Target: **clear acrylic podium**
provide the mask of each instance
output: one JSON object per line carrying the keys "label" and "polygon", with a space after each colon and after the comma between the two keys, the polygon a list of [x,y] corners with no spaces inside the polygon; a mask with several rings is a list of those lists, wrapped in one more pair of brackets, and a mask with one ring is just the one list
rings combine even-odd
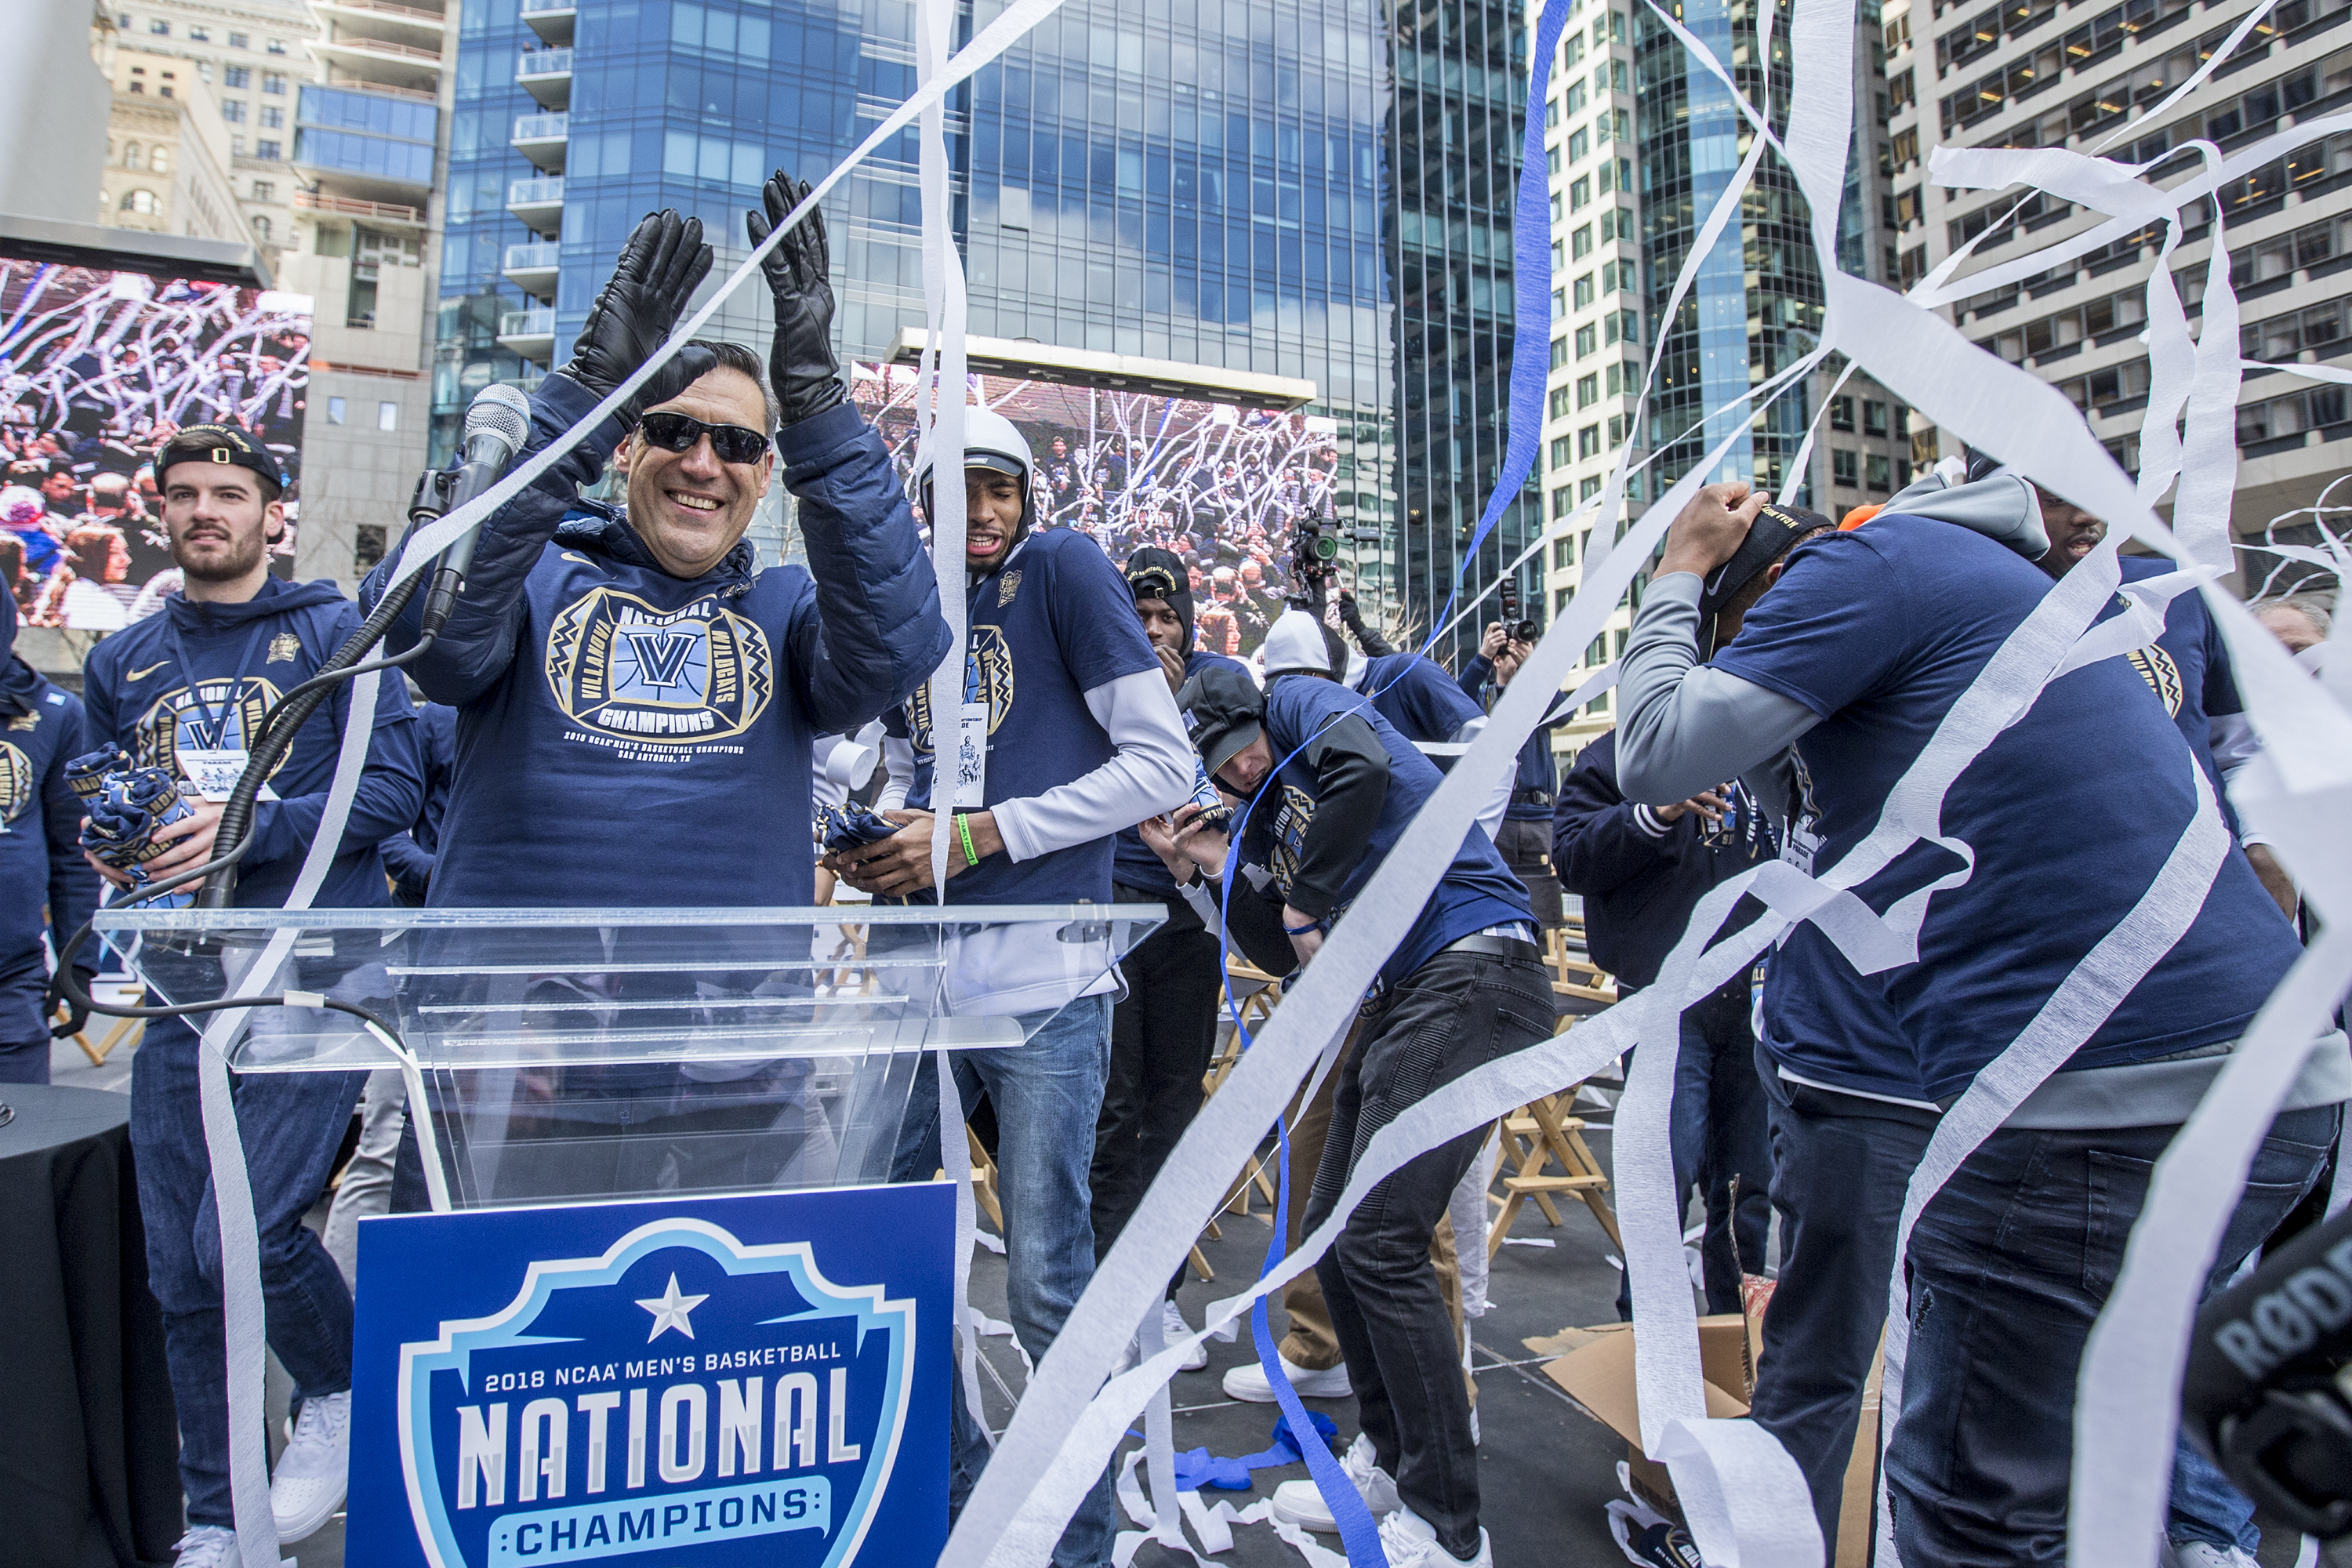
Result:
{"label": "clear acrylic podium", "polygon": [[[100,910],[94,927],[164,1005],[282,994],[291,1005],[253,1008],[226,1049],[236,1073],[403,1071],[436,1207],[483,1207],[884,1183],[917,1068],[929,1050],[1018,1047],[1054,1014],[995,1012],[992,983],[1004,972],[1074,996],[1090,988],[1166,916],[1157,903],[1062,906],[581,910]],[[330,997],[366,1016],[321,1005]]]}

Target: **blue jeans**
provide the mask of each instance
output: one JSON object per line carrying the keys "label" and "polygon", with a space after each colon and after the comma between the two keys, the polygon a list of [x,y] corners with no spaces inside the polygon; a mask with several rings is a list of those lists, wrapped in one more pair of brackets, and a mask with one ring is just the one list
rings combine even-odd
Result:
{"label": "blue jeans", "polygon": [[[1912,1344],[1900,1422],[1885,1459],[1896,1544],[1907,1561],[1956,1567],[2064,1561],[2075,1380],[2087,1335],[2118,1274],[2130,1229],[2142,1210],[2153,1165],[2179,1129],[2168,1126],[2079,1131],[2000,1131],[1973,1153],[1927,1207],[1910,1242]],[[2246,1189],[2222,1238],[2208,1289],[2225,1278],[2300,1199],[2318,1173],[2339,1124],[2339,1107],[2283,1113],[2256,1152]],[[2176,1479],[2172,1535],[2189,1538],[2252,1540],[2250,1507],[2231,1490],[2188,1497]],[[2224,1512],[2184,1528],[2185,1512]]]}
{"label": "blue jeans", "polygon": [[[179,1019],[152,1020],[133,1059],[131,1130],[151,1286],[163,1313],[167,1365],[181,1433],[180,1470],[190,1525],[233,1526],[220,1232],[201,1114],[196,1035]],[[365,1074],[300,1074],[240,1076],[231,1079],[257,1219],[268,1342],[294,1382],[298,1402],[350,1388],[353,1300],[338,1268],[302,1217],[323,1191]]]}
{"label": "blue jeans", "polygon": [[[1748,984],[1744,974],[1732,984],[1684,1011],[1668,1130],[1679,1219],[1694,1184],[1701,1191],[1706,1219],[1701,1247],[1706,1311],[1718,1314],[1741,1312],[1740,1275],[1765,1271],[1774,1164],[1768,1137],[1765,1091],[1758,1078]],[[1630,1272],[1621,1275],[1617,1306],[1621,1318],[1631,1321]]]}
{"label": "blue jeans", "polygon": [[[1781,1442],[1807,1479],[1824,1542],[1834,1544],[1863,1394],[1879,1342],[1902,1205],[1910,1178],[1934,1131],[1934,1114],[1783,1081],[1770,1055],[1759,1047],[1755,1059],[1768,1098],[1774,1168],[1772,1199],[1780,1218],[1782,1251],[1779,1281],[1766,1316],[1751,1415]],[[2259,1542],[2249,1500],[2183,1437],[2176,1447],[2168,1533],[2176,1542],[2198,1540],[2254,1551]]]}
{"label": "blue jeans", "polygon": [[[993,1106],[999,1129],[997,1189],[1006,1225],[1009,1315],[1020,1343],[1034,1362],[1041,1362],[1095,1271],[1088,1174],[1110,1057],[1110,997],[1096,996],[1072,1001],[1019,1047],[959,1051],[952,1058],[960,1099],[968,1110],[984,1089]],[[916,1075],[893,1163],[893,1181],[925,1181],[938,1169],[940,1109],[935,1071],[928,1061]],[[1053,1555],[1055,1568],[1097,1568],[1109,1563],[1115,1530],[1111,1473],[1108,1468],[1074,1514]],[[960,1512],[992,1451],[964,1403],[961,1375],[952,1378],[953,1400],[950,1509]],[[1035,1025],[1041,1015],[1027,1015],[1024,1027]]]}

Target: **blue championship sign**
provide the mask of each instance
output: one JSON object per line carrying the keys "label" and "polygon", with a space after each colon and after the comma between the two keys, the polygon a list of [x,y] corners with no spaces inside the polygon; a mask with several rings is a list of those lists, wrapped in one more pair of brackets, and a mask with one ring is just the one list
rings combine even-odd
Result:
{"label": "blue championship sign", "polygon": [[846,1568],[873,1542],[866,1562],[930,1563],[946,1542],[952,1190],[926,1184],[374,1218],[361,1225],[348,1560],[356,1568],[528,1568],[658,1554],[663,1568]]}

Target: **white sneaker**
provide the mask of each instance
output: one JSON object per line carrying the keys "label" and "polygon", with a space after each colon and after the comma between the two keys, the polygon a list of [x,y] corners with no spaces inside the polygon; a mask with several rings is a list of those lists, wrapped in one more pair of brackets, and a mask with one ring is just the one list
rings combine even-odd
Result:
{"label": "white sneaker", "polygon": [[347,1391],[304,1401],[298,1416],[293,1438],[280,1457],[270,1485],[271,1504],[280,1541],[288,1544],[302,1541],[320,1529],[345,1503],[348,1478],[351,1393]]}
{"label": "white sneaker", "polygon": [[[1192,1332],[1174,1300],[1163,1300],[1161,1313],[1163,1345],[1174,1343],[1180,1337],[1189,1336]],[[1190,1372],[1202,1370],[1207,1365],[1208,1356],[1204,1344],[1195,1345],[1181,1364],[1181,1371]]]}
{"label": "white sneaker", "polygon": [[[1370,1513],[1377,1520],[1402,1508],[1394,1480],[1376,1463],[1374,1447],[1368,1435],[1360,1433],[1340,1459],[1341,1470],[1357,1489]],[[1336,1532],[1337,1521],[1312,1479],[1281,1483],[1273,1494],[1272,1508],[1276,1516],[1312,1531]]]}
{"label": "white sneaker", "polygon": [[1480,1529],[1477,1553],[1468,1560],[1454,1557],[1437,1542],[1433,1527],[1402,1506],[1383,1519],[1379,1528],[1380,1542],[1390,1568],[1493,1568],[1491,1543],[1486,1530]]}
{"label": "white sneaker", "polygon": [[[1354,1393],[1344,1363],[1326,1370],[1315,1371],[1297,1366],[1276,1353],[1283,1372],[1297,1394],[1303,1398],[1346,1398]],[[1269,1404],[1276,1403],[1271,1384],[1260,1363],[1253,1359],[1226,1372],[1223,1380],[1223,1391],[1229,1397],[1244,1402]]]}
{"label": "white sneaker", "polygon": [[176,1545],[175,1568],[235,1568],[238,1559],[236,1537],[233,1530],[215,1526],[199,1526],[190,1529]]}
{"label": "white sneaker", "polygon": [[2257,1560],[2239,1548],[2220,1546],[2201,1541],[2173,1542],[2168,1540],[2165,1543],[2164,1558],[2168,1568],[2257,1568]]}

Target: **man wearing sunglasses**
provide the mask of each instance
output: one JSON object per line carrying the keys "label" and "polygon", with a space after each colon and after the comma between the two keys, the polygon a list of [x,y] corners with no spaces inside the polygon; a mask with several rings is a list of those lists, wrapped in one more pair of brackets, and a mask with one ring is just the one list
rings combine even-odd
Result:
{"label": "man wearing sunglasses", "polygon": [[[814,211],[764,258],[777,322],[765,377],[758,356],[735,343],[692,343],[484,524],[463,593],[444,631],[411,670],[429,696],[457,708],[456,769],[430,902],[445,906],[793,905],[812,898],[811,747],[816,734],[855,731],[920,686],[949,642],[912,514],[881,441],[847,399],[831,346],[829,264],[823,216]],[[546,377],[531,396],[530,455],[561,437],[663,343],[711,264],[699,221],[666,210],[639,223],[580,331],[570,363]],[[761,568],[744,534],[780,467],[799,504],[809,565]],[[757,246],[807,194],[779,170],[746,226]],[[626,488],[621,505],[580,499],[609,463]],[[414,645],[420,626],[415,604],[387,640],[394,652]],[[626,846],[599,831],[626,811]],[[389,560],[367,584],[372,597],[388,578]]]}

